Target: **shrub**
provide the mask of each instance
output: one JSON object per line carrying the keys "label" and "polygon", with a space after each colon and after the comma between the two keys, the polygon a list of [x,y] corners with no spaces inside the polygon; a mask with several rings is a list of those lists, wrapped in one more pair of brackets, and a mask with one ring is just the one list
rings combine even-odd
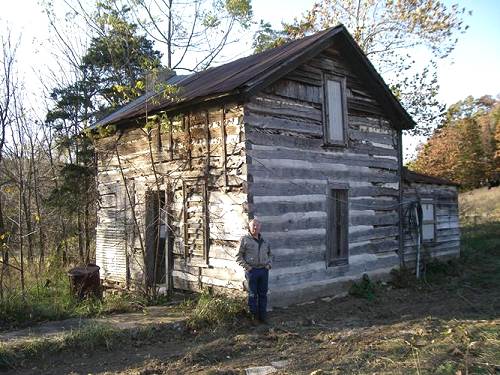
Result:
{"label": "shrub", "polygon": [[370,300],[372,300],[375,298],[378,285],[372,282],[367,274],[363,274],[361,281],[357,283],[355,282],[352,284],[349,290],[349,294],[356,297],[363,298]]}

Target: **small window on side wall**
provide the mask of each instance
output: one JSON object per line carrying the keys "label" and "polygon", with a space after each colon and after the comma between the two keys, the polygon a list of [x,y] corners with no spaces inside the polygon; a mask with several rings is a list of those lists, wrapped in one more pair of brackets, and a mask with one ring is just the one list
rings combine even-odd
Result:
{"label": "small window on side wall", "polygon": [[331,75],[324,75],[323,79],[324,85],[324,139],[325,145],[342,146],[346,146],[347,113],[346,104],[346,82],[345,78]]}
{"label": "small window on side wall", "polygon": [[421,201],[422,213],[422,240],[426,242],[431,242],[435,240],[435,208],[434,203],[432,199],[426,199]]}
{"label": "small window on side wall", "polygon": [[336,184],[329,184],[327,188],[327,223],[326,242],[326,258],[328,267],[348,264],[349,251],[348,246],[349,211],[348,210],[348,191],[347,186]]}

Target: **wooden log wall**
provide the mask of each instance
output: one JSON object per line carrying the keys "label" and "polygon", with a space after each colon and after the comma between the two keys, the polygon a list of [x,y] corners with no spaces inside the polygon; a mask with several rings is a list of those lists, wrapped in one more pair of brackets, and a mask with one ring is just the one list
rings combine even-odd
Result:
{"label": "wooden log wall", "polygon": [[197,290],[205,286],[242,289],[244,275],[235,263],[234,258],[240,236],[245,232],[247,215],[246,174],[242,108],[236,104],[199,110],[169,120],[163,119],[149,128],[128,128],[96,142],[98,154],[98,186],[101,204],[98,211],[96,258],[105,279],[139,286],[144,284],[144,265],[146,192],[150,190],[170,193],[170,216],[162,218],[172,230],[174,261],[173,277],[174,287]]}
{"label": "wooden log wall", "polygon": [[[455,186],[439,185],[413,182],[403,184],[403,198],[406,208],[408,203],[424,199],[428,202],[433,202],[435,213],[435,240],[423,244],[421,248],[421,259],[436,258],[442,260],[458,257],[460,254],[460,236],[458,202],[458,190]],[[404,218],[404,250],[405,264],[410,267],[414,267],[416,263],[417,245],[417,239],[414,233],[410,231],[406,221]]]}
{"label": "wooden log wall", "polygon": [[[351,70],[338,51],[332,48],[297,69],[260,94],[252,98],[244,107],[245,132],[247,139],[249,210],[263,222],[263,234],[270,241],[274,255],[274,265],[270,275],[270,302],[275,305],[285,305],[345,291],[346,284],[366,273],[375,278],[387,275],[392,267],[398,266],[398,195],[399,189],[397,132],[384,116],[384,112],[362,80]],[[347,184],[349,213],[349,258],[346,266],[325,267],[327,205],[327,186],[332,183]],[[323,100],[322,77],[324,73],[344,76],[347,82],[348,147],[325,147],[323,137]]]}

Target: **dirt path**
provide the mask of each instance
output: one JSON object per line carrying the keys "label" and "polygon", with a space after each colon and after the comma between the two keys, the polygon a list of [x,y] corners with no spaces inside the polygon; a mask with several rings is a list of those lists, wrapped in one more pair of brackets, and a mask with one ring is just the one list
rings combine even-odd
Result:
{"label": "dirt path", "polygon": [[[456,369],[463,365],[465,351],[461,336],[463,330],[473,332],[479,326],[481,332],[492,329],[500,340],[500,290],[486,290],[482,293],[464,290],[458,296],[455,289],[436,288],[427,290],[381,290],[374,301],[349,297],[340,299],[320,300],[315,303],[272,311],[270,325],[254,327],[244,318],[213,330],[198,332],[160,329],[147,340],[93,353],[64,353],[57,357],[46,358],[11,372],[19,374],[245,374],[246,369],[257,367],[274,368],[275,374],[309,374],[316,370],[323,370],[317,374],[372,373],[415,373],[415,351],[421,354],[420,374],[431,373],[444,362]],[[277,362],[284,367],[268,367]],[[478,334],[470,339],[480,341]],[[431,371],[424,371],[427,366]]]}
{"label": "dirt path", "polygon": [[127,329],[142,328],[154,325],[164,325],[184,322],[185,318],[180,312],[174,310],[168,306],[152,306],[146,308],[141,312],[117,314],[105,317],[88,319],[84,318],[76,318],[59,321],[48,322],[27,328],[0,333],[0,342],[4,344],[17,344],[28,341],[56,336],[72,331],[93,325],[102,324],[117,329]]}
{"label": "dirt path", "polygon": [[[500,374],[500,254],[499,223],[492,228],[476,228],[470,232],[471,239],[464,241],[466,250],[460,263],[453,266],[439,265],[433,274],[429,271],[428,282],[411,283],[407,289],[396,289],[390,285],[378,286],[370,299],[350,297],[318,300],[313,303],[271,311],[269,325],[254,326],[243,316],[216,328],[196,331],[174,327],[175,323],[169,323],[169,315],[159,307],[155,310],[157,314],[125,314],[108,318],[125,329],[132,324],[151,324],[157,327],[146,337],[142,336],[90,351],[63,351],[21,364],[9,374],[123,374],[127,375],[166,374],[203,374],[210,375],[253,374],[247,369],[260,367],[277,374],[331,375],[336,374]],[[163,325],[154,324],[165,320]]]}

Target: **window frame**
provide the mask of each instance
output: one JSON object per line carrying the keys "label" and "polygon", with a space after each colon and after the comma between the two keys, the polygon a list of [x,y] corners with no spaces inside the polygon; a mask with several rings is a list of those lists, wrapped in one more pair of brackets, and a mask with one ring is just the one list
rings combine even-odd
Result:
{"label": "window frame", "polygon": [[[325,258],[327,267],[341,266],[349,264],[349,185],[344,183],[333,183],[329,182],[327,185],[326,197],[327,201],[327,205],[326,209],[327,213],[326,228],[326,235],[325,248],[326,254]],[[343,221],[339,224],[342,226],[343,237],[339,239],[331,229],[332,225],[341,220]],[[345,193],[344,196],[345,202],[340,202],[333,191],[340,191]],[[338,212],[340,210],[345,210],[343,217],[341,212],[340,217],[336,217],[334,212]],[[335,200],[334,204],[331,200]],[[337,250],[337,254],[335,254],[335,250]]]}
{"label": "window frame", "polygon": [[[201,259],[202,264],[206,267],[209,263],[210,235],[209,213],[208,208],[209,191],[208,193],[208,181],[204,178],[186,178],[182,180],[182,189],[183,209],[182,213],[183,227],[183,231],[184,259],[188,259],[191,261],[195,259]],[[202,197],[202,211],[201,215],[202,223],[202,232],[203,244],[202,253],[197,253],[189,250],[188,240],[189,236],[188,231],[189,227],[188,222],[189,217],[188,212],[188,189],[192,189],[194,187],[201,187],[201,191],[197,191]]]}
{"label": "window frame", "polygon": [[[422,237],[422,242],[425,243],[432,243],[436,241],[436,204],[435,200],[431,197],[425,197],[427,198],[423,198],[420,200],[420,204],[422,207],[422,221],[421,225]],[[432,220],[426,220],[424,217],[424,210],[423,206],[425,205],[431,205],[432,207]],[[424,238],[424,225],[429,225],[432,224],[433,228],[433,237],[431,238]]]}
{"label": "window frame", "polygon": [[[346,77],[338,75],[324,73],[322,77],[323,89],[322,91],[323,95],[323,136],[324,146],[344,147],[348,147],[347,136],[348,123],[347,104],[347,96]],[[333,140],[330,136],[330,128],[329,123],[330,119],[328,101],[328,81],[335,81],[340,83],[341,95],[342,120],[343,140]]]}

